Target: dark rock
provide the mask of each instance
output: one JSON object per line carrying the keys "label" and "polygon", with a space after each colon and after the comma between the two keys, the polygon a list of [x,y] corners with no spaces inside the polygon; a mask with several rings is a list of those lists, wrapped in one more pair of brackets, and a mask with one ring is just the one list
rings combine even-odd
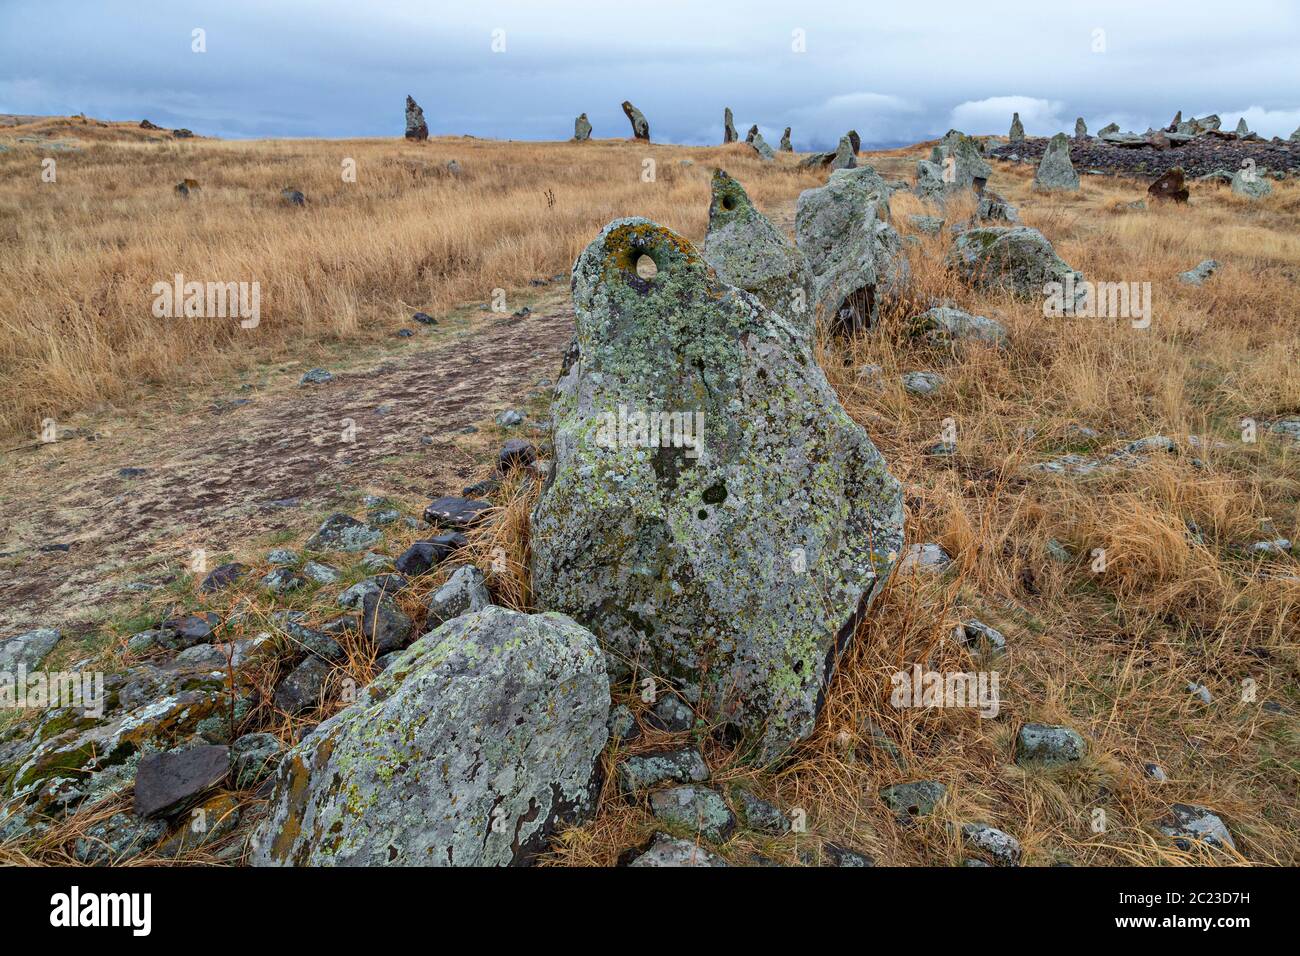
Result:
{"label": "dark rock", "polygon": [[875,867],[874,859],[867,855],[832,842],[825,842],[822,847],[828,865],[835,867]]}
{"label": "dark rock", "polygon": [[159,842],[167,834],[167,824],[161,820],[146,820],[132,812],[122,811],[87,826],[83,834],[76,839],[72,853],[80,862],[92,866],[100,866],[123,863],[139,855]]}
{"label": "dark rock", "polygon": [[251,789],[276,770],[285,749],[278,737],[269,733],[253,733],[237,738],[231,746],[232,783],[236,790]]}
{"label": "dark rock", "polygon": [[623,101],[622,108],[630,122],[635,139],[648,142],[650,138],[650,131],[648,122],[642,113],[628,101]]}
{"label": "dark rock", "polygon": [[438,325],[438,320],[424,312],[420,311],[413,314],[412,319],[418,323],[431,326]]}
{"label": "dark rock", "polygon": [[698,749],[687,747],[674,750],[648,753],[629,756],[618,767],[618,778],[621,792],[629,794],[667,782],[684,783],[699,783],[709,780],[709,772]]}
{"label": "dark rock", "polygon": [[192,138],[194,135],[192,131],[186,128],[173,129],[172,134],[174,138]]}
{"label": "dark rock", "polygon": [[316,656],[310,656],[284,678],[276,688],[273,697],[275,706],[292,716],[314,708],[319,703],[324,686],[332,667],[330,663]]}
{"label": "dark rock", "polygon": [[1175,166],[1168,170],[1151,184],[1148,188],[1148,194],[1154,199],[1171,200],[1177,203],[1185,203],[1188,199],[1190,194],[1186,184],[1184,171],[1181,167]]}
{"label": "dark rock", "polygon": [[320,527],[316,533],[305,545],[310,550],[322,551],[361,552],[367,550],[382,540],[383,533],[366,525],[350,516],[340,513],[336,513],[328,518]]}
{"label": "dark rock", "polygon": [[739,804],[742,818],[747,826],[752,830],[779,835],[789,832],[790,823],[778,807],[771,803],[758,797],[746,790],[737,788],[733,793]]}
{"label": "dark rock", "polygon": [[428,599],[428,612],[426,616],[426,627],[433,628],[463,614],[479,611],[491,604],[491,598],[486,586],[483,574],[475,566],[465,566],[456,570],[446,582]]}
{"label": "dark rock", "polygon": [[611,741],[627,743],[636,740],[642,735],[634,714],[626,705],[621,704],[611,709],[607,725]]}
{"label": "dark rock", "polygon": [[527,467],[537,460],[537,447],[527,440],[515,438],[506,441],[499,452],[497,468],[498,472],[503,474],[515,467]]}
{"label": "dark rock", "polygon": [[290,205],[299,206],[305,206],[306,202],[305,195],[300,191],[286,186],[280,193],[281,199]]}
{"label": "dark rock", "polygon": [[651,712],[645,716],[647,723],[658,730],[671,733],[689,730],[694,725],[695,715],[689,706],[673,694],[665,694],[659,700]]}
{"label": "dark rock", "polygon": [[793,148],[791,140],[791,127],[786,127],[780,140],[779,147],[779,152],[793,152]]}
{"label": "dark rock", "polygon": [[164,128],[158,126],[147,119],[143,119],[139,125],[139,128],[147,130],[159,131]]}
{"label": "dark rock", "polygon": [[589,121],[586,113],[581,113],[575,120],[575,130],[573,140],[576,142],[583,142],[591,140],[592,127]]}
{"label": "dark rock", "polygon": [[425,521],[434,526],[462,530],[471,527],[484,519],[485,513],[492,507],[489,502],[452,496],[445,496],[434,500],[426,508],[423,516]]}
{"label": "dark rock", "polygon": [[159,640],[163,645],[175,650],[182,650],[196,644],[210,642],[216,629],[220,624],[220,618],[213,611],[201,614],[166,620],[161,626],[161,630],[167,633],[167,637]]}
{"label": "dark rock", "polygon": [[731,108],[724,108],[724,144],[729,144],[738,141],[738,134],[734,125],[733,114]]}
{"label": "dark rock", "polygon": [[202,580],[200,584],[200,591],[204,593],[214,593],[222,590],[232,585],[249,570],[247,566],[237,562],[231,562],[220,565],[209,572]]}
{"label": "dark rock", "polygon": [[395,569],[405,575],[412,577],[428,573],[458,549],[466,546],[468,542],[464,535],[458,531],[437,536],[431,539],[416,541],[397,559],[394,565]]}
{"label": "dark rock", "polygon": [[337,600],[338,605],[345,608],[360,609],[365,596],[370,593],[383,593],[391,596],[406,587],[409,583],[406,577],[400,574],[392,573],[372,576],[353,585],[341,592]]}
{"label": "dark rock", "polygon": [[422,110],[409,94],[406,98],[405,115],[405,138],[414,141],[427,141],[429,134],[428,127]]}
{"label": "dark rock", "polygon": [[230,772],[230,751],[228,747],[216,745],[201,745],[175,752],[151,753],[141,758],[136,771],[134,798],[134,809],[139,816],[148,818],[167,815],[181,809],[191,800],[206,790],[222,782]]}
{"label": "dark rock", "polygon": [[482,498],[492,494],[499,490],[501,486],[501,481],[497,478],[488,478],[466,487],[462,489],[462,496],[469,498]]}
{"label": "dark rock", "polygon": [[374,646],[377,654],[382,655],[407,646],[412,638],[412,620],[401,611],[390,597],[369,593],[363,600],[361,618],[361,632]]}
{"label": "dark rock", "polygon": [[322,384],[327,383],[333,380],[333,375],[328,370],[321,368],[314,368],[309,370],[301,376],[299,385],[316,384]]}

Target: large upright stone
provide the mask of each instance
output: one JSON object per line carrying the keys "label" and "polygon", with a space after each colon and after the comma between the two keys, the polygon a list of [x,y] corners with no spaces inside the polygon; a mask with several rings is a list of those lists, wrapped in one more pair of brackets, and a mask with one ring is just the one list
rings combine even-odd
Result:
{"label": "large upright stone", "polygon": [[1083,117],[1078,117],[1076,120],[1074,134],[1075,138],[1082,140],[1088,137],[1087,125]]}
{"label": "large upright stone", "polygon": [[[671,681],[698,713],[755,740],[762,755],[773,756],[810,733],[838,655],[902,548],[901,490],[867,436],[845,413],[811,353],[807,335],[753,297],[723,283],[688,240],[646,219],[614,220],[582,253],[572,271],[579,355],[557,386],[553,414],[554,469],[532,517],[533,584],[538,606],[564,611],[594,630],[617,676],[652,674]],[[643,255],[654,260],[658,272],[647,281],[636,268]],[[637,425],[637,415],[675,415],[670,430],[660,418]],[[668,441],[690,429],[691,442]]]}
{"label": "large upright stone", "polygon": [[1025,139],[1025,131],[1018,112],[1014,112],[1008,136],[1010,142],[1014,144],[1023,143]]}
{"label": "large upright stone", "polygon": [[787,126],[784,131],[779,143],[779,151],[784,152],[793,152],[793,148],[791,140],[791,127]]}
{"label": "large upright stone", "polygon": [[735,128],[732,110],[729,107],[724,109],[724,144],[735,143],[738,139],[738,134]]}
{"label": "large upright stone", "polygon": [[881,299],[903,292],[909,273],[901,239],[889,220],[889,187],[874,169],[867,167],[833,173],[825,187],[804,191],[796,202],[796,240],[807,259],[814,281],[814,318],[838,332],[853,332],[875,325]]}
{"label": "large upright stone", "polygon": [[981,195],[993,171],[983,156],[977,141],[956,130],[950,130],[932,150],[929,159],[918,162],[916,194],[922,198],[941,201],[951,194],[972,189]]}
{"label": "large upright stone", "polygon": [[741,184],[725,171],[718,168],[713,175],[708,231],[704,243],[703,255],[723,282],[753,293],[763,305],[790,320],[791,324],[811,335],[813,324],[812,282],[805,257],[753,204]]}
{"label": "large upright stone", "polygon": [[1235,136],[1240,139],[1243,139],[1251,135],[1251,133],[1244,117],[1241,117],[1234,132]]}
{"label": "large upright stone", "polygon": [[575,124],[574,141],[581,142],[590,140],[592,131],[592,127],[585,112],[576,117]]}
{"label": "large upright stone", "polygon": [[756,123],[749,128],[745,140],[746,143],[751,144],[754,142],[755,137],[759,135],[759,129]]}
{"label": "large upright stone", "polygon": [[625,114],[630,121],[634,138],[638,140],[650,141],[650,128],[644,115],[628,101],[624,101],[621,106]]}
{"label": "large upright stone", "polygon": [[1289,141],[1295,143],[1300,143],[1300,127],[1296,127],[1298,128],[1290,134]]}
{"label": "large upright stone", "polygon": [[1051,139],[1035,174],[1034,183],[1035,189],[1051,191],[1077,191],[1079,187],[1079,177],[1072,164],[1070,156],[1069,141],[1064,133],[1058,133]]}
{"label": "large upright stone", "polygon": [[409,94],[406,99],[405,118],[405,138],[414,141],[424,141],[428,139],[429,132],[422,110]]}
{"label": "large upright stone", "polygon": [[419,639],[366,687],[358,702],[330,718],[285,755],[277,771],[268,817],[256,835],[252,864],[311,866],[336,865],[496,866],[529,862],[560,823],[581,821],[593,811],[598,757],[607,740],[609,685],[603,656],[592,634],[561,614],[528,615],[494,606],[455,618]]}

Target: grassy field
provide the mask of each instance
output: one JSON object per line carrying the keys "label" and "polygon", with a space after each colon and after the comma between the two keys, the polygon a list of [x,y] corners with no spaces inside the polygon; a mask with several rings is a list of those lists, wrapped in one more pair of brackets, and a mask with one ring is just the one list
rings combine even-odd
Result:
{"label": "grassy field", "polygon": [[[1125,320],[1043,317],[1041,303],[970,291],[942,265],[952,237],[918,234],[908,214],[934,211],[906,193],[892,199],[894,223],[911,238],[912,302],[887,311],[879,331],[848,344],[823,342],[821,361],[844,404],[876,443],[907,490],[908,542],[938,541],[956,560],[945,577],[895,576],[843,661],[815,733],[782,766],[754,767],[703,732],[645,735],[636,750],[697,736],[720,785],[741,784],[807,816],[808,834],[763,840],[742,832],[721,849],[737,863],[756,853],[787,863],[824,838],[868,852],[882,865],[953,865],[967,856],[948,824],[981,819],[1018,837],[1031,865],[1297,864],[1300,860],[1300,560],[1251,554],[1255,540],[1300,537],[1300,448],[1265,430],[1271,419],[1300,412],[1300,323],[1294,314],[1300,271],[1300,185],[1278,184],[1269,198],[1252,204],[1219,187],[1196,184],[1190,205],[1134,208],[1144,184],[1089,176],[1074,196],[1033,194],[1032,169],[998,165],[990,182],[1090,280],[1151,283],[1152,325],[1139,330]],[[25,435],[42,416],[133,400],[292,351],[306,339],[341,339],[394,324],[415,308],[435,312],[565,270],[602,224],[620,214],[645,214],[699,241],[706,225],[709,171],[722,163],[788,232],[796,195],[825,176],[756,162],[743,146],[692,149],[603,141],[586,145],[457,141],[102,143],[60,156],[58,187],[39,184],[32,147],[0,154],[0,375],[6,431]],[[177,271],[200,278],[263,282],[263,323],[253,333],[211,320],[160,323],[149,314],[149,286]],[[899,709],[890,705],[890,675],[919,662],[933,670],[999,670],[1002,705],[996,720],[958,709]],[[660,827],[644,806],[616,796],[609,775],[598,818],[560,835],[547,863],[610,865]],[[919,303],[942,298],[1002,322],[1011,334],[1007,349],[938,347],[911,338],[904,322]],[[493,546],[507,547],[512,570],[491,575],[500,600],[526,608],[527,487],[505,490],[494,527],[474,542],[485,569]],[[1065,770],[1022,769],[1012,761],[1016,730],[1029,721],[1072,725],[1091,743],[1086,760]],[[1176,802],[1210,806],[1232,829],[1238,856],[1177,849],[1151,827]],[[1064,453],[1103,454],[1157,433],[1175,438],[1179,451],[1084,479],[1043,473],[1029,466]],[[901,826],[881,803],[880,787],[921,778],[944,782],[949,796],[932,817]],[[953,626],[974,616],[1006,634],[1009,651],[990,666],[953,640]],[[66,860],[66,841],[100,809],[87,811],[38,846],[8,850],[14,860]],[[923,147],[864,156],[887,178],[909,178]],[[946,377],[938,394],[918,399],[897,383],[901,372],[925,369]],[[1222,269],[1201,288],[1179,283],[1176,274],[1212,257]],[[291,720],[263,711],[258,719],[287,737],[321,714]],[[947,419],[958,434],[955,457],[928,456]],[[290,184],[308,194],[305,210],[281,205],[277,191]],[[200,180],[201,194],[185,201],[170,191],[183,176]],[[441,574],[402,598],[412,613]],[[343,670],[365,680],[371,662],[358,653]],[[340,162],[357,159],[358,183],[341,181]],[[1243,441],[1244,418],[1259,422],[1258,441]],[[655,182],[642,182],[643,158],[656,159]],[[1187,684],[1205,684],[1213,700],[1202,704]],[[1145,764],[1159,764],[1169,780],[1153,781]],[[1105,570],[1094,571],[1094,549],[1105,549]],[[971,212],[950,203],[950,223]],[[615,696],[640,709],[625,687]]]}

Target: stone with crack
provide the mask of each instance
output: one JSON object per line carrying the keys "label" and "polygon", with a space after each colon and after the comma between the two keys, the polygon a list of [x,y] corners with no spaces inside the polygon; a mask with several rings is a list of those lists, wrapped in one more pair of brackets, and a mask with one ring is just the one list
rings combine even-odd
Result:
{"label": "stone with crack", "polygon": [[287,753],[277,772],[268,816],[253,838],[252,865],[377,865],[498,866],[530,862],[559,825],[584,821],[594,811],[599,757],[608,737],[609,683],[600,649],[592,634],[565,616],[554,613],[527,615],[496,606],[454,619],[416,642],[369,685],[356,703],[327,720]]}
{"label": "stone with crack", "polygon": [[[777,753],[810,733],[840,652],[889,571],[902,542],[902,492],[876,448],[844,411],[811,353],[807,336],[745,292],[723,284],[688,240],[646,219],[622,219],[608,225],[578,259],[573,278],[580,355],[558,387],[553,409],[554,469],[532,516],[533,587],[539,607],[566,612],[596,632],[617,675],[642,666],[672,682],[700,715],[760,739],[764,754]],[[641,278],[635,266],[643,255],[657,262],[654,279]],[[652,434],[638,434],[637,415],[657,423]]]}

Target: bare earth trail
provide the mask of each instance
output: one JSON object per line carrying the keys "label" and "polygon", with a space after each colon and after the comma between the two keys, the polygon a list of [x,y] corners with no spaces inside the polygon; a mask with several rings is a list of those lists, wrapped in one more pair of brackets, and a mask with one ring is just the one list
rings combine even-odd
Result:
{"label": "bare earth trail", "polygon": [[[335,380],[319,385],[297,385],[306,363],[271,376],[264,387],[218,390],[198,408],[180,412],[148,405],[108,427],[94,420],[63,441],[0,454],[0,636],[44,625],[81,633],[138,580],[157,580],[162,562],[182,560],[195,548],[214,554],[239,550],[242,542],[286,528],[306,532],[333,503],[365,493],[388,494],[398,500],[457,493],[496,447],[497,434],[464,432],[508,407],[520,407],[542,379],[554,377],[574,328],[566,283],[555,283],[525,318],[478,313],[467,323],[448,325],[379,347],[377,362],[325,362]],[[349,423],[355,426],[355,440],[343,439]]]}

